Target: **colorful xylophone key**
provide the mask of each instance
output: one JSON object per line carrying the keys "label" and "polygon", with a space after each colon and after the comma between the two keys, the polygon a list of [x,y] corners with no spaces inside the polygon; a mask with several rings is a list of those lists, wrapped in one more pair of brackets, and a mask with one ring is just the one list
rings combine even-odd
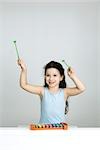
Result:
{"label": "colorful xylophone key", "polygon": [[51,130],[60,129],[67,130],[68,128],[68,124],[66,123],[56,123],[54,124],[30,124],[30,130]]}

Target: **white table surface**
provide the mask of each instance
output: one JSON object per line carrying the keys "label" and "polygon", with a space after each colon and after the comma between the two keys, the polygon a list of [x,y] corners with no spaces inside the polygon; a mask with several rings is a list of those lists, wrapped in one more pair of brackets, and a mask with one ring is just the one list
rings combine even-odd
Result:
{"label": "white table surface", "polygon": [[56,148],[57,150],[59,149],[61,150],[62,148],[75,149],[85,149],[83,150],[89,149],[100,150],[100,128],[82,128],[70,127],[70,129],[68,130],[39,130],[33,131],[28,129],[30,128],[27,127],[1,127],[0,130],[0,150],[29,150],[34,149],[39,150],[37,149],[49,150],[54,149]]}

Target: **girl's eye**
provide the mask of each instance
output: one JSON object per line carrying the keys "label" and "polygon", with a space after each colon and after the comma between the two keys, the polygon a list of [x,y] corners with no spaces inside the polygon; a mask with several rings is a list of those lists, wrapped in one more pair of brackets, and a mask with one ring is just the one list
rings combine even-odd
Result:
{"label": "girl's eye", "polygon": [[45,76],[49,77],[51,75],[48,74]]}
{"label": "girl's eye", "polygon": [[53,76],[58,76],[56,74]]}

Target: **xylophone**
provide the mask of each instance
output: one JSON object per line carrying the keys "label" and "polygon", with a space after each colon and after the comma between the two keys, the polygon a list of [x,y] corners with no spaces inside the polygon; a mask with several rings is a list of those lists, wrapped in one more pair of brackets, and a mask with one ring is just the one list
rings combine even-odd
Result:
{"label": "xylophone", "polygon": [[66,123],[56,123],[54,124],[30,124],[30,130],[57,130],[61,129],[66,130],[68,129],[68,124]]}

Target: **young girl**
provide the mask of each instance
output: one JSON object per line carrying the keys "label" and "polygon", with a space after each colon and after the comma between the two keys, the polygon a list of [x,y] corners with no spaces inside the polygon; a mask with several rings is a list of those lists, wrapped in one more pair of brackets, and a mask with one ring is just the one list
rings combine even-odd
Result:
{"label": "young girl", "polygon": [[67,73],[71,80],[72,79],[75,85],[75,87],[66,87],[65,77],[64,70],[61,64],[57,62],[53,61],[49,62],[45,67],[44,76],[44,86],[40,86],[32,85],[27,82],[27,68],[23,60],[21,59],[18,60],[18,64],[21,68],[20,81],[20,86],[25,90],[34,94],[36,94],[40,96],[41,102],[41,115],[40,119],[39,124],[49,124],[65,122],[65,114],[67,109],[66,108],[68,104],[68,102],[67,101],[69,96],[72,96],[77,95],[81,93],[85,90],[85,88],[82,82],[79,80],[74,71],[71,67],[69,70],[68,68]]}

